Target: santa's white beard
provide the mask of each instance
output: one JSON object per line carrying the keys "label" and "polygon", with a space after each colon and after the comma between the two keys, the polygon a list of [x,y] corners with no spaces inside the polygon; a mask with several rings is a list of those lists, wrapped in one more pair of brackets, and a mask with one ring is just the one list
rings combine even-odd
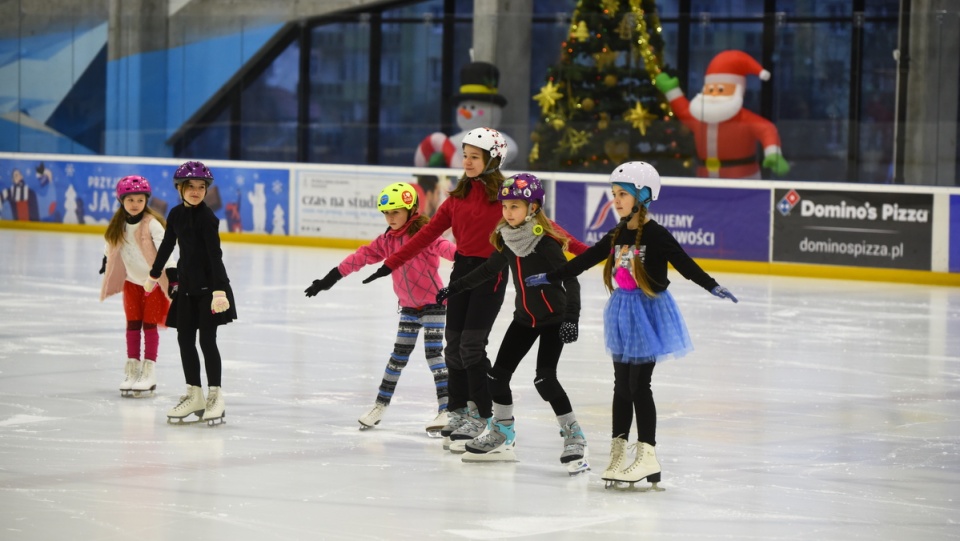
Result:
{"label": "santa's white beard", "polygon": [[732,96],[704,96],[702,93],[697,95],[691,100],[690,107],[690,112],[693,117],[702,122],[709,123],[719,123],[728,120],[734,116],[742,109],[743,103],[743,94],[738,91]]}

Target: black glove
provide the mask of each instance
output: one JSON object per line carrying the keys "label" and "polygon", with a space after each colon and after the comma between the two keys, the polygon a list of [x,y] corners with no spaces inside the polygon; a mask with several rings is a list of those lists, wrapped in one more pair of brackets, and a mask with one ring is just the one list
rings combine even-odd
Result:
{"label": "black glove", "polygon": [[459,294],[462,290],[461,288],[456,286],[455,284],[451,283],[448,287],[444,287],[439,289],[436,295],[436,304],[443,304],[443,302],[451,296]]}
{"label": "black glove", "polygon": [[382,265],[376,272],[367,278],[362,281],[363,284],[367,284],[377,279],[382,277],[387,276],[392,273],[392,269],[385,265]]}
{"label": "black glove", "polygon": [[329,289],[339,281],[342,277],[337,267],[334,267],[322,280],[314,280],[310,286],[304,290],[307,297],[312,297],[316,295],[321,291],[324,291]]}
{"label": "black glove", "polygon": [[562,342],[568,344],[577,341],[578,337],[578,323],[576,322],[564,321],[560,326],[559,334]]}
{"label": "black glove", "polygon": [[165,270],[166,276],[168,280],[168,297],[172,299],[177,294],[179,281],[177,268],[170,267]]}
{"label": "black glove", "polygon": [[449,287],[440,288],[436,294],[436,304],[442,304],[451,295],[451,291]]}
{"label": "black glove", "polygon": [[105,272],[106,267],[107,259],[106,255],[104,255],[102,261],[102,265],[99,271],[99,274],[104,274]]}

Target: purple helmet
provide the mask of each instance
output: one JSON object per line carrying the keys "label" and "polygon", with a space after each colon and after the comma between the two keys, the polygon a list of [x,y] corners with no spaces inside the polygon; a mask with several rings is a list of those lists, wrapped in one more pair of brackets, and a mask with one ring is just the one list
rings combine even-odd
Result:
{"label": "purple helmet", "polygon": [[208,186],[213,183],[214,179],[210,170],[201,161],[188,161],[179,166],[175,173],[173,178],[175,183],[179,184],[185,181],[192,180],[204,180]]}
{"label": "purple helmet", "polygon": [[124,196],[134,194],[144,194],[149,198],[152,193],[151,187],[148,180],[141,176],[126,176],[119,181],[116,187],[116,193],[117,199],[122,203]]}
{"label": "purple helmet", "polygon": [[498,200],[523,200],[528,203],[537,202],[542,204],[545,197],[545,193],[542,183],[536,176],[526,173],[519,173],[504,180],[498,195]]}

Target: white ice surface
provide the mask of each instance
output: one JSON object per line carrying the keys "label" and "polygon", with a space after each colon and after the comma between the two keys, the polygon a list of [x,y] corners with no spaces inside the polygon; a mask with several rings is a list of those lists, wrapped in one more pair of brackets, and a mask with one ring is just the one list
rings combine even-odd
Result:
{"label": "white ice surface", "polygon": [[[561,443],[554,417],[533,387],[533,361],[525,359],[514,379],[519,464],[463,464],[422,431],[435,409],[434,391],[419,342],[384,421],[374,430],[359,432],[357,418],[371,406],[396,333],[396,302],[388,279],[361,286],[371,267],[310,300],[301,291],[347,255],[348,251],[224,243],[225,261],[237,296],[240,320],[219,330],[228,423],[219,427],[167,425],[165,413],[184,391],[175,331],[162,330],[157,396],[124,400],[117,391],[125,357],[123,312],[118,296],[99,304],[101,237],[0,229],[0,540],[49,540],[530,539],[851,540],[960,538],[960,296],[956,288],[725,274],[716,277],[742,300],[738,305],[715,298],[673,272],[671,289],[686,317],[696,350],[685,358],[658,366],[653,378],[659,416],[658,443],[665,493],[629,493],[605,489],[599,477],[609,454],[612,369],[603,349],[601,313],[606,298],[597,269],[585,274],[580,340],[565,349],[559,373],[590,443],[592,473],[570,479],[558,463]],[[509,293],[488,347],[493,359],[513,308]]]}

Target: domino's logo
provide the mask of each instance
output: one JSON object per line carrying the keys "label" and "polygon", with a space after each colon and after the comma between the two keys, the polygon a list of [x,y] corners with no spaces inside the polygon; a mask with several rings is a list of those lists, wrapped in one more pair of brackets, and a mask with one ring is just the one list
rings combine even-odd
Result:
{"label": "domino's logo", "polygon": [[788,216],[792,210],[799,202],[801,198],[795,190],[791,189],[776,205],[777,210],[784,216]]}

